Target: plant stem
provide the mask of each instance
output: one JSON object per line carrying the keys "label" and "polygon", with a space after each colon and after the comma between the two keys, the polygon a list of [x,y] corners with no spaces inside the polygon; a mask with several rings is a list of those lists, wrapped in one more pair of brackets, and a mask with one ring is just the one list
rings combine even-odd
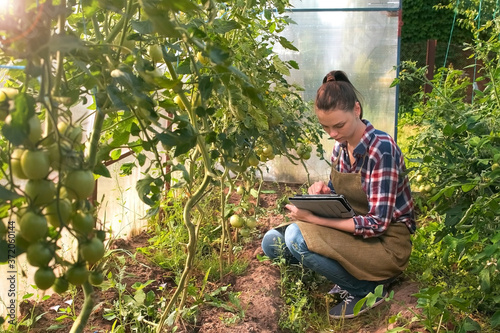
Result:
{"label": "plant stem", "polygon": [[184,218],[184,222],[188,231],[189,239],[187,246],[188,252],[183,272],[180,279],[178,287],[166,307],[160,319],[157,329],[157,333],[162,333],[165,322],[168,317],[171,310],[178,298],[184,290],[186,282],[191,270],[194,257],[195,257],[197,241],[195,225],[191,221],[191,211],[195,205],[202,196],[211,180],[212,179],[206,172],[202,183],[196,192],[186,203],[183,214]]}
{"label": "plant stem", "polygon": [[[64,57],[63,57],[62,53],[59,49],[56,54],[56,71],[53,89],[51,93],[57,96],[59,94],[62,77],[64,71],[63,62]],[[57,26],[59,35],[63,35],[65,30],[64,29],[66,21],[65,12],[66,0],[61,0],[60,6],[62,10],[58,18],[58,22]]]}
{"label": "plant stem", "polygon": [[102,128],[104,122],[105,114],[101,108],[97,106],[96,113],[94,123],[94,127],[92,133],[90,147],[89,151],[88,166],[92,172],[97,162],[97,153],[99,145],[98,144],[100,139]]}
{"label": "plant stem", "polygon": [[226,197],[224,193],[224,180],[228,173],[228,168],[225,168],[223,173],[220,179],[220,197],[221,225],[222,230],[220,246],[219,265],[220,277],[221,281],[223,276],[224,258],[223,254],[224,252],[224,247],[226,240],[226,236],[230,240],[228,231],[227,222],[225,215]]}
{"label": "plant stem", "polygon": [[72,326],[70,333],[83,333],[84,329],[92,311],[94,303],[93,298],[93,288],[90,282],[86,281],[83,285],[83,291],[85,296],[83,305],[79,315],[78,316]]}

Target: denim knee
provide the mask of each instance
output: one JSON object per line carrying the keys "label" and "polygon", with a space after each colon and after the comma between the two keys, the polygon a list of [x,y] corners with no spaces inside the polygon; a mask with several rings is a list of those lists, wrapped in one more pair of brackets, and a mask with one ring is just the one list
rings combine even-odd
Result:
{"label": "denim knee", "polygon": [[304,255],[310,252],[307,246],[299,227],[294,223],[289,225],[285,231],[285,235],[284,237],[286,246],[290,251],[295,258],[302,263]]}
{"label": "denim knee", "polygon": [[267,231],[262,239],[261,246],[266,256],[272,259],[279,257],[283,253],[285,246],[285,241],[284,237],[282,233],[275,229],[270,229],[272,230]]}

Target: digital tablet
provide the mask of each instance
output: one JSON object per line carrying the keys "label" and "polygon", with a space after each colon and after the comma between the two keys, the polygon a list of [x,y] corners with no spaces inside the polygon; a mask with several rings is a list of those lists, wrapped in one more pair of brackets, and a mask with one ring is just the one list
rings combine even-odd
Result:
{"label": "digital tablet", "polygon": [[345,218],[353,217],[355,214],[351,206],[343,195],[335,194],[320,194],[316,195],[296,195],[288,200],[297,207],[301,209],[305,209],[310,211],[317,215],[322,217]]}

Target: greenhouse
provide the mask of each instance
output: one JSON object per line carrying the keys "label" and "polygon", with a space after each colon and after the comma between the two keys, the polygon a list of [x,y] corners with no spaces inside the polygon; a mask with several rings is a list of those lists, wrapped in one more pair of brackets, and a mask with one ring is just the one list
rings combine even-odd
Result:
{"label": "greenhouse", "polygon": [[498,92],[500,39],[499,2],[491,0],[451,1],[277,0],[0,0],[0,278],[0,332],[112,333],[146,332],[347,332],[498,332],[500,325],[500,137]]}

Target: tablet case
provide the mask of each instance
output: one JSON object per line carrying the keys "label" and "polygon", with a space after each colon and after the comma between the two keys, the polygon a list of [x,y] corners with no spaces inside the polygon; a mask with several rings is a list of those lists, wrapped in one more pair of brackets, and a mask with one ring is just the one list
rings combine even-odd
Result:
{"label": "tablet case", "polygon": [[343,195],[335,194],[320,194],[316,195],[296,195],[288,200],[297,207],[301,209],[306,209],[321,217],[345,218],[353,217],[355,215],[351,206]]}

